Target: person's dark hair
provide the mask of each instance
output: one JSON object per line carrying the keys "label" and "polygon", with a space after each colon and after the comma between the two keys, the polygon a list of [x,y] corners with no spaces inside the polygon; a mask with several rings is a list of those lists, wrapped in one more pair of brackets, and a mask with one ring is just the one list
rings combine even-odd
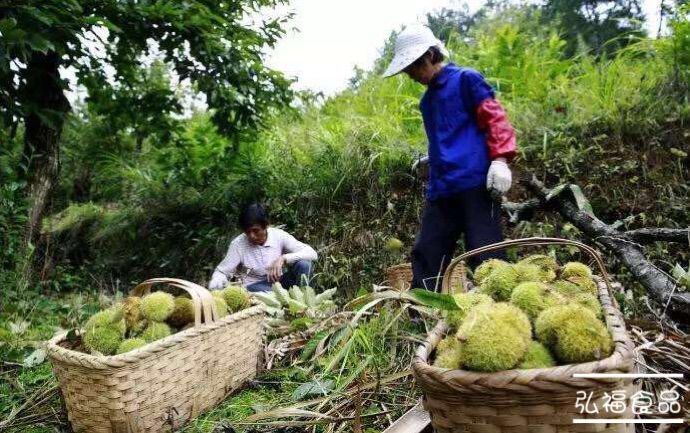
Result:
{"label": "person's dark hair", "polygon": [[266,228],[269,223],[269,216],[267,211],[260,203],[252,203],[244,207],[238,218],[238,224],[242,230],[246,230],[257,223],[263,227],[261,228]]}
{"label": "person's dark hair", "polygon": [[405,69],[416,67],[424,62],[426,58],[430,58],[429,59],[432,65],[440,63],[444,60],[444,56],[438,47],[432,46],[421,56],[418,58],[407,67]]}
{"label": "person's dark hair", "polygon": [[444,56],[439,48],[435,46],[431,46],[433,47],[430,47],[426,54],[430,56],[431,63],[434,64],[440,63],[444,60]]}

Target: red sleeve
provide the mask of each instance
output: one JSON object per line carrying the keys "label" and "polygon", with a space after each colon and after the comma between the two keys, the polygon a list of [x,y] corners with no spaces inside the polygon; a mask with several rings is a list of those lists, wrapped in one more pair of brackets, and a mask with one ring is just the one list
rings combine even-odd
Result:
{"label": "red sleeve", "polygon": [[476,114],[479,128],[487,132],[487,143],[489,150],[489,156],[491,160],[495,159],[499,157],[503,157],[510,161],[516,156],[517,147],[514,129],[508,120],[505,111],[499,102],[493,98],[487,98],[478,105]]}

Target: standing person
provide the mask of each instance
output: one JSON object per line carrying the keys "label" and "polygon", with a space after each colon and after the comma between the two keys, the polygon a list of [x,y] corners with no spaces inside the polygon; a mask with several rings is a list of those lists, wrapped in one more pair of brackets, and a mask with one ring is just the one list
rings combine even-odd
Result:
{"label": "standing person", "polygon": [[[496,100],[494,90],[476,70],[443,62],[448,55],[443,43],[436,38],[428,27],[421,25],[411,25],[402,31],[396,39],[394,56],[383,76],[389,77],[403,72],[415,81],[428,87],[419,103],[428,140],[428,152],[429,178],[426,191],[426,201],[412,254],[413,279],[412,286],[435,290],[440,287],[440,277],[451,260],[460,235],[464,234],[465,249],[469,250],[503,240],[500,216],[500,204],[493,201],[492,194],[505,194],[511,186],[512,176],[508,164],[516,155],[515,134],[500,103]],[[469,264],[473,267],[490,257],[505,258],[505,252],[499,251],[473,257]]]}
{"label": "standing person", "polygon": [[[254,292],[271,290],[272,283],[279,282],[286,288],[301,284],[304,278],[308,283],[312,274],[312,262],[317,260],[317,253],[312,247],[295,239],[292,235],[280,229],[269,226],[269,219],[267,211],[260,204],[254,203],[244,208],[239,217],[239,225],[244,233],[236,237],[231,243],[225,257],[216,268],[209,284],[209,290],[223,289],[228,283],[229,277],[236,273],[240,267],[247,272],[244,282],[245,287],[250,291]],[[287,264],[287,272],[283,273],[283,266]]]}

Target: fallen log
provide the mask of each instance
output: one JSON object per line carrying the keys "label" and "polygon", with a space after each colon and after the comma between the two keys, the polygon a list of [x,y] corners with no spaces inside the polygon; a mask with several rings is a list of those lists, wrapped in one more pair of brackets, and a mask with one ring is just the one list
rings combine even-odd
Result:
{"label": "fallen log", "polygon": [[617,256],[636,278],[648,291],[650,297],[662,306],[662,317],[668,309],[675,318],[687,322],[690,317],[690,293],[679,292],[679,286],[675,280],[652,263],[645,257],[641,243],[648,243],[659,240],[671,242],[688,243],[688,229],[646,228],[623,232],[605,223],[592,214],[577,207],[568,195],[550,193],[553,191],[533,176],[525,185],[535,196],[539,203],[538,205],[533,198],[524,203],[504,203],[503,208],[511,217],[511,221],[517,220],[516,215],[530,215],[537,209],[553,209],[592,240]]}

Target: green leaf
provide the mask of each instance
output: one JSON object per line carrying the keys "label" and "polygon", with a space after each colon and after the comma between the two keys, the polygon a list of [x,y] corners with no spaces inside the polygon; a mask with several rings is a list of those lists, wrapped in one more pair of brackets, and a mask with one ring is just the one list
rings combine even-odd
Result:
{"label": "green leaf", "polygon": [[545,199],[547,202],[549,201],[558,195],[569,186],[567,184],[563,184],[555,187],[546,195]]}
{"label": "green leaf", "polygon": [[576,203],[579,209],[584,211],[589,214],[593,214],[593,210],[590,203],[579,186],[575,184],[569,185],[570,189],[573,194]]}
{"label": "green leaf", "polygon": [[362,361],[358,363],[357,367],[346,376],[343,380],[339,380],[338,390],[342,390],[349,386],[352,382],[358,378],[362,373],[371,363],[374,358],[373,355],[370,355]]}
{"label": "green leaf", "polygon": [[672,272],[672,276],[684,287],[690,288],[690,265],[687,271],[682,268],[679,264],[676,264]]}
{"label": "green leaf", "polygon": [[110,31],[116,33],[121,33],[122,29],[109,20],[108,20],[101,16],[88,17],[84,18],[84,23],[96,26],[101,26],[106,28]]}
{"label": "green leaf", "polygon": [[38,51],[45,54],[49,51],[54,51],[55,47],[52,42],[46,39],[39,36],[32,36],[27,42],[33,50]]}
{"label": "green leaf", "polygon": [[437,293],[422,289],[411,289],[409,292],[412,297],[419,303],[426,306],[444,310],[458,310],[459,308],[453,297],[448,294]]}
{"label": "green leaf", "polygon": [[27,368],[31,368],[40,364],[44,362],[46,357],[46,351],[41,348],[35,350],[29,355],[25,358],[23,362],[23,366]]}
{"label": "green leaf", "polygon": [[270,404],[262,403],[255,403],[250,406],[252,410],[253,410],[255,414],[267,412],[267,411],[271,410],[272,406]]}
{"label": "green leaf", "polygon": [[308,317],[302,317],[294,319],[290,323],[291,330],[292,329],[298,331],[302,331],[308,329],[313,323],[313,321]]}
{"label": "green leaf", "polygon": [[676,263],[675,267],[673,269],[672,274],[675,279],[680,280],[685,277],[688,273],[680,266],[681,265]]}
{"label": "green leaf", "polygon": [[332,380],[328,380],[322,381],[318,379],[314,379],[313,381],[301,384],[293,393],[292,396],[293,401],[298,401],[302,399],[308,395],[327,395],[334,388],[335,382]]}
{"label": "green leaf", "polygon": [[41,22],[47,26],[50,26],[54,24],[54,18],[50,16],[40,9],[35,7],[24,7],[23,9],[34,19]]}
{"label": "green leaf", "polygon": [[0,20],[0,34],[6,34],[9,30],[14,28],[15,27],[17,23],[16,19],[12,18],[7,18]]}
{"label": "green leaf", "polygon": [[314,335],[305,345],[303,349],[301,354],[300,359],[304,361],[308,360],[315,352],[322,340],[328,336],[328,331],[322,330]]}

